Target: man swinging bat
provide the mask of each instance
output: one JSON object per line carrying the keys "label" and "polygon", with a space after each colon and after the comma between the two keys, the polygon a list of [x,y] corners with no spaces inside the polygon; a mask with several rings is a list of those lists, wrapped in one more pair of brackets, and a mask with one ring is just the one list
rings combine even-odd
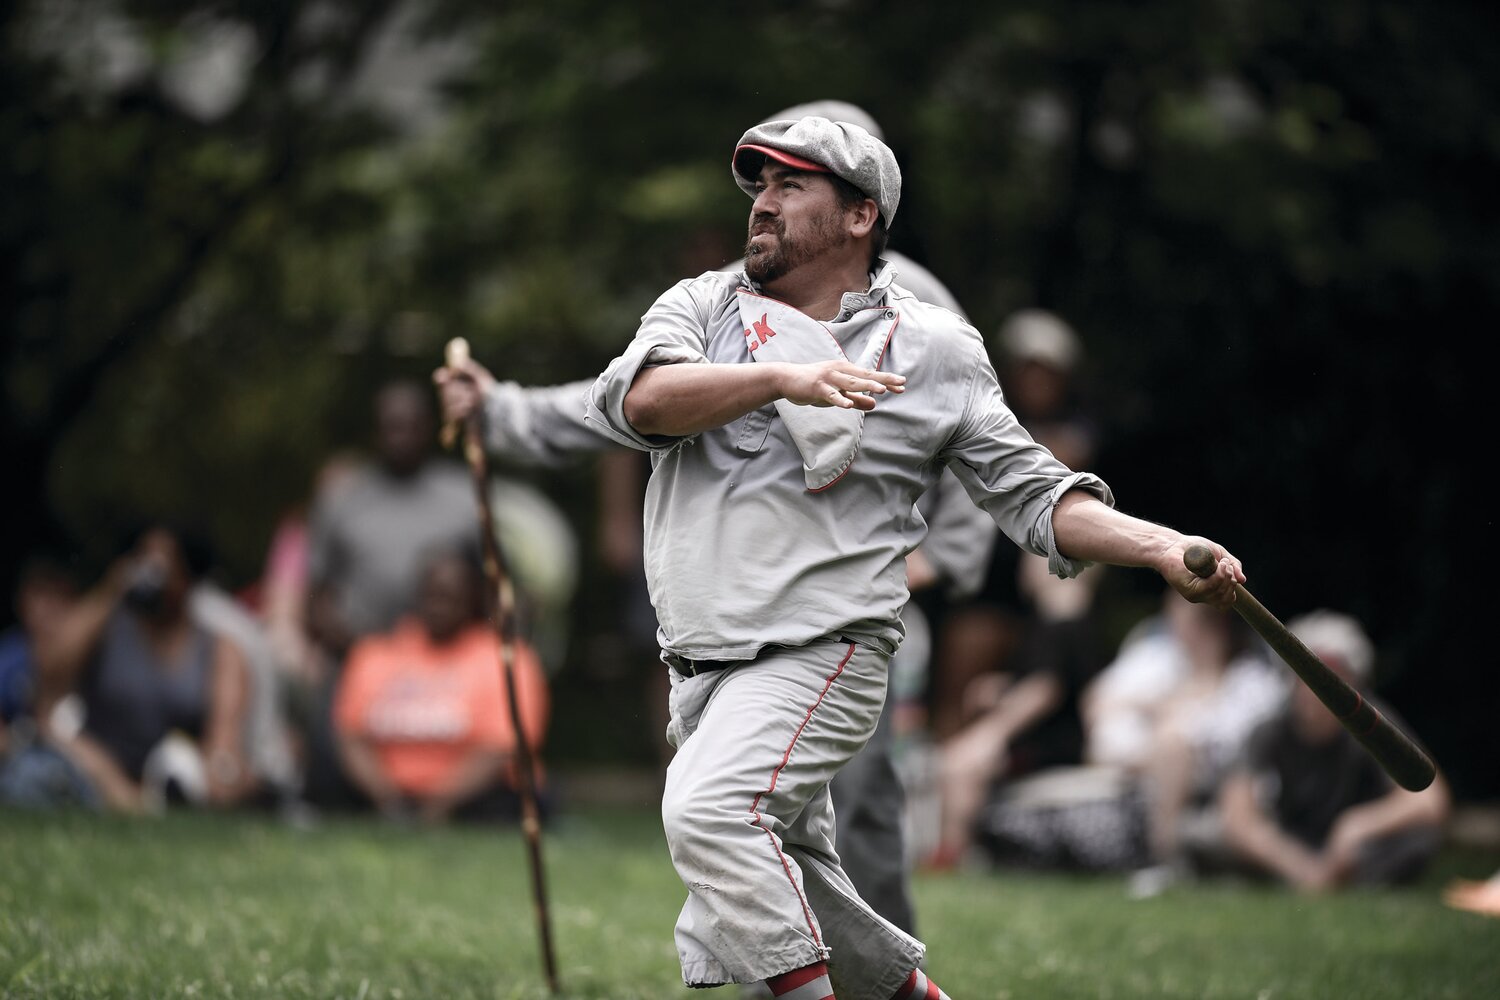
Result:
{"label": "man swinging bat", "polygon": [[[643,318],[634,339],[589,390],[585,415],[604,435],[653,455],[645,505],[645,563],[664,659],[673,671],[670,738],[677,748],[666,777],[662,819],[673,862],[689,893],[675,930],[684,981],[694,987],[765,980],[778,997],[856,1000],[944,996],[923,974],[924,945],[874,914],[849,883],[836,855],[827,783],[870,737],[884,701],[888,661],[903,638],[899,614],[907,599],[904,558],[925,530],[912,507],[947,465],[1013,542],[1048,559],[1053,573],[1070,577],[1092,561],[1155,569],[1189,600],[1228,607],[1244,575],[1238,561],[1215,543],[1116,512],[1108,486],[1091,473],[1071,471],[1030,438],[1006,407],[979,333],[948,310],[916,301],[880,254],[900,197],[900,173],[891,150],[858,126],[812,117],[760,124],[745,133],[732,155],[733,179],[753,198],[744,271],[707,273],[664,292]],[[464,419],[479,406],[479,391],[462,370],[439,374],[448,418]],[[1182,556],[1192,544],[1207,546],[1216,563],[1206,578],[1187,570]]]}

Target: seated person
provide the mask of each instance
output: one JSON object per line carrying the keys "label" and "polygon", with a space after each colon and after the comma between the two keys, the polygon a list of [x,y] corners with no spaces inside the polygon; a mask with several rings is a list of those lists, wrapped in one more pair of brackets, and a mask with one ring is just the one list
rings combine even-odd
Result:
{"label": "seated person", "polygon": [[939,844],[925,865],[939,870],[962,862],[976,834],[975,824],[982,810],[1007,786],[1029,777],[1082,763],[1084,740],[1079,701],[1083,692],[1104,661],[1090,610],[1095,568],[1075,580],[1059,581],[1074,588],[1058,588],[1051,602],[1035,591],[1038,620],[1029,626],[1011,670],[978,678],[970,685],[970,699],[979,707],[972,720],[939,747]]}
{"label": "seated person", "polygon": [[[482,573],[477,556],[465,551],[444,550],[427,561],[422,572],[416,616],[401,620],[391,632],[362,638],[351,650],[336,691],[334,722],[338,751],[349,778],[382,813],[397,819],[412,815],[426,823],[456,818],[514,817],[518,814],[516,738],[502,677],[499,639],[483,615]],[[517,641],[513,666],[523,726],[534,755],[541,745],[548,720],[548,693],[541,665],[530,646]]]}
{"label": "seated person", "polygon": [[234,643],[194,622],[189,610],[189,594],[208,566],[207,550],[184,530],[156,523],[137,534],[131,550],[93,590],[78,601],[38,650],[43,706],[50,705],[69,692],[77,695],[84,717],[76,732],[55,723],[51,712],[43,729],[48,739],[89,782],[105,806],[118,811],[139,812],[161,803],[169,785],[185,798],[217,806],[239,803],[256,791],[258,783],[246,762],[245,739],[250,680],[243,654]]}
{"label": "seated person", "polygon": [[[1441,774],[1421,793],[1397,788],[1368,753],[1304,684],[1296,684],[1286,712],[1260,727],[1221,790],[1220,801],[1227,842],[1242,863],[1305,891],[1322,891],[1348,884],[1392,884],[1415,878],[1441,845],[1443,828],[1451,807],[1451,795]],[[1362,628],[1349,616],[1319,610],[1289,623],[1289,627],[1317,656],[1358,689],[1367,684],[1374,651]],[[1381,705],[1382,714],[1401,724]]]}
{"label": "seated person", "polygon": [[[36,681],[35,650],[37,637],[51,634],[77,598],[77,588],[64,565],[49,555],[37,554],[25,560],[16,583],[15,609],[17,624],[0,634],[0,759],[23,748],[26,729],[30,728],[35,709],[33,689]],[[12,741],[12,729],[21,731]]]}
{"label": "seated person", "polygon": [[1186,601],[1168,590],[1159,619],[1129,634],[1116,659],[1101,673],[1083,696],[1089,763],[1122,769],[1135,783],[1143,800],[1149,859],[1163,869],[1157,875],[1186,874],[1196,867],[1213,865],[1222,846],[1216,798],[1229,765],[1239,757],[1252,732],[1279,710],[1287,690],[1286,672],[1271,663],[1263,645],[1237,615]]}

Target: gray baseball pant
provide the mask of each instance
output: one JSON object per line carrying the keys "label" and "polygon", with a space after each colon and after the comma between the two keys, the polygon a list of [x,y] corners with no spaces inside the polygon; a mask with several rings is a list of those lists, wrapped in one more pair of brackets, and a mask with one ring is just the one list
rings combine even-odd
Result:
{"label": "gray baseball pant", "polygon": [[675,930],[684,981],[692,987],[757,982],[825,959],[840,1000],[888,1000],[922,961],[924,946],[874,912],[860,897],[842,868],[834,845],[835,821],[827,783],[871,738],[880,717],[886,690],[889,656],[843,639],[822,639],[801,647],[772,647],[747,664],[685,678],[673,671],[668,739],[677,749],[666,774],[662,819],[673,862],[689,893]]}
{"label": "gray baseball pant", "polygon": [[889,698],[869,743],[831,780],[830,790],[837,819],[836,847],[843,867],[865,901],[879,914],[910,935],[915,933],[914,909],[908,885],[908,869],[904,819],[907,798],[893,758],[894,737]]}

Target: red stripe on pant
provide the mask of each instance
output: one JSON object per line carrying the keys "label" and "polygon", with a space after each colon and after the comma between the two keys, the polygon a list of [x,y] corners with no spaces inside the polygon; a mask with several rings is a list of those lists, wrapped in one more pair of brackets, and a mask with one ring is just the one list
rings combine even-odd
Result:
{"label": "red stripe on pant", "polygon": [[756,795],[750,810],[754,818],[754,824],[766,833],[801,904],[808,927],[815,943],[821,948],[822,944],[810,907],[797,884],[791,869],[791,862],[781,850],[773,833],[761,823],[761,817],[758,809],[760,801],[775,789],[779,776],[789,761],[798,740],[816,710],[820,705],[854,653],[856,645],[851,642],[847,651],[832,674],[828,678],[814,703],[809,707],[786,749],[780,762],[773,770],[768,788]]}

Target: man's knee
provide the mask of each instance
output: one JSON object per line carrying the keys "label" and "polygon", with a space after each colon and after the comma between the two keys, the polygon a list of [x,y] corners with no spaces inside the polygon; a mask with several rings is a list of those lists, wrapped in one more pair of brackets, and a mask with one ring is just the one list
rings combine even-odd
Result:
{"label": "man's knee", "polygon": [[754,818],[748,807],[751,799],[745,798],[744,807],[731,807],[723,794],[711,793],[700,786],[669,783],[663,794],[662,805],[663,828],[674,860],[685,861],[713,852],[721,853],[726,837],[732,837],[739,828],[748,828]]}

